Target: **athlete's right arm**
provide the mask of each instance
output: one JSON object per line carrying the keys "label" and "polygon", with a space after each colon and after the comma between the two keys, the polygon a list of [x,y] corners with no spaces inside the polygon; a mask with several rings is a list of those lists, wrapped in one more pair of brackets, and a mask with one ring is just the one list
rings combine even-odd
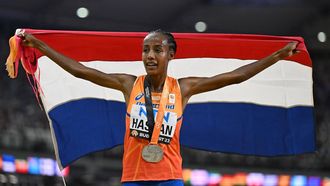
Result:
{"label": "athlete's right arm", "polygon": [[22,35],[23,41],[23,45],[36,48],[42,53],[53,61],[65,70],[74,76],[80,78],[87,80],[99,85],[121,91],[124,95],[126,101],[128,101],[129,96],[135,80],[136,76],[125,74],[107,74],[98,70],[91,68],[87,67],[72,59],[63,55],[52,48],[42,41],[36,38],[30,34]]}

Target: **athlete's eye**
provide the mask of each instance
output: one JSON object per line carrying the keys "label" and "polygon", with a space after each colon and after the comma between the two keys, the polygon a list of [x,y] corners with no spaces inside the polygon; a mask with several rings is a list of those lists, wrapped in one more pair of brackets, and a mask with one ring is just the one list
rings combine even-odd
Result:
{"label": "athlete's eye", "polygon": [[143,52],[145,53],[149,51],[149,49],[147,48],[143,48]]}
{"label": "athlete's eye", "polygon": [[157,53],[161,53],[162,52],[162,48],[156,48],[155,51]]}

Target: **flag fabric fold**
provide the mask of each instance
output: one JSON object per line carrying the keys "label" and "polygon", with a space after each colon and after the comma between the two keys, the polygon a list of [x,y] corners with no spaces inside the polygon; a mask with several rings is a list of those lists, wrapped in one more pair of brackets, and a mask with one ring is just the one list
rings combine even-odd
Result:
{"label": "flag fabric fold", "polygon": [[[269,55],[293,41],[299,43],[297,48],[300,52],[292,57],[280,61],[247,81],[237,85],[233,85],[217,90],[193,96],[185,110],[181,132],[181,144],[188,147],[217,152],[223,152],[263,156],[291,155],[315,151],[313,111],[312,76],[312,63],[302,37],[289,37],[235,34],[209,34],[173,33],[179,47],[175,59],[170,62],[168,72],[170,76],[177,78],[193,76],[210,76],[230,71],[243,65],[253,62]],[[60,164],[64,167],[86,154],[123,144],[125,111],[124,98],[120,92],[99,86],[84,80],[78,79],[64,71],[48,58],[37,51],[21,45],[22,56],[27,56],[23,67],[31,73],[28,63],[35,67],[32,72],[35,76],[42,92],[40,96],[47,115],[49,119],[56,153]],[[136,75],[146,74],[141,59],[143,37],[148,33],[126,32],[98,32],[42,30],[25,29],[25,32],[33,34],[53,48],[67,56],[72,58],[87,66],[109,73],[124,73]],[[16,59],[12,53],[11,59]]]}

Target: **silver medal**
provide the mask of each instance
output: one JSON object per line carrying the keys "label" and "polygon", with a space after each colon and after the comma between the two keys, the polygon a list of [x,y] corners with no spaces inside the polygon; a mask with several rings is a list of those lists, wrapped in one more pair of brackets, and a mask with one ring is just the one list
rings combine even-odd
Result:
{"label": "silver medal", "polygon": [[163,156],[163,151],[161,147],[157,145],[154,145],[150,144],[146,146],[145,146],[142,151],[142,157],[145,161],[149,162],[156,163],[162,160]]}

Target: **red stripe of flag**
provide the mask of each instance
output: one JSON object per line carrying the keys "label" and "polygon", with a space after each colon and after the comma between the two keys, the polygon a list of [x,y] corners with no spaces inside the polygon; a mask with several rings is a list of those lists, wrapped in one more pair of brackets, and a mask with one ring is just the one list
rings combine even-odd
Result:
{"label": "red stripe of flag", "polygon": [[[241,34],[207,34],[185,33],[173,33],[177,42],[178,48],[175,58],[197,58],[202,57],[225,58],[248,59],[253,59],[257,60],[267,56],[286,45],[288,43],[294,41],[299,43],[298,47],[299,53],[288,59],[302,64],[308,66],[312,66],[312,62],[309,55],[306,47],[303,38],[299,37],[273,36]],[[144,32],[103,32],[81,31],[67,31],[45,30],[40,30],[26,29],[27,32],[33,34],[38,38],[44,41],[49,45],[58,51],[66,55],[79,61],[91,61],[95,60],[108,61],[141,61],[142,48],[143,38],[148,34]],[[39,52],[38,57],[43,56]]]}

